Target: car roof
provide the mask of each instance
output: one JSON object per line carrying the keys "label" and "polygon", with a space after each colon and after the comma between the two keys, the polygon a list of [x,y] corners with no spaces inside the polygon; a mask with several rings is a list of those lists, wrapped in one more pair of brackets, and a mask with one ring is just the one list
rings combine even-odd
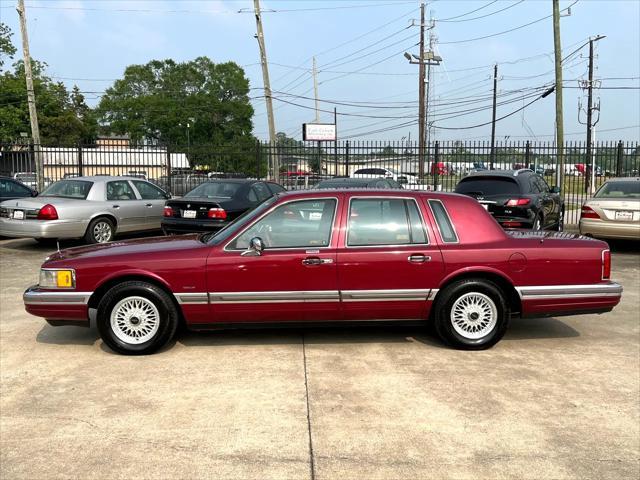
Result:
{"label": "car roof", "polygon": [[330,197],[336,194],[347,194],[353,196],[377,196],[400,197],[426,197],[426,199],[443,199],[455,197],[456,198],[470,199],[470,197],[456,193],[444,192],[437,192],[422,190],[392,189],[371,188],[363,189],[336,188],[334,189],[319,189],[288,191],[277,194],[279,198],[285,198],[289,199],[300,198],[316,198],[319,196],[325,196]]}
{"label": "car roof", "polygon": [[387,180],[382,177],[376,178],[363,178],[341,177],[336,178],[326,179],[318,183],[320,184],[324,183],[349,184],[367,184],[381,180]]}
{"label": "car roof", "polygon": [[610,182],[614,181],[619,182],[629,182],[640,181],[640,177],[615,177],[613,178],[608,178],[605,182]]}
{"label": "car roof", "polygon": [[536,174],[530,169],[512,169],[508,170],[487,170],[475,171],[470,173],[464,178],[475,177],[509,177],[516,178],[521,175],[525,175]]}

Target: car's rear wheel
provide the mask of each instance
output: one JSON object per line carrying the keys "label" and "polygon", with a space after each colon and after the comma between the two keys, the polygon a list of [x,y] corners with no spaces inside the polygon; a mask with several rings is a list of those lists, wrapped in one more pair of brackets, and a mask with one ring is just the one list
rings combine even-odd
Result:
{"label": "car's rear wheel", "polygon": [[85,241],[91,244],[110,242],[113,238],[115,233],[115,228],[113,222],[109,219],[105,217],[98,217],[90,222],[90,223],[85,234]]}
{"label": "car's rear wheel", "polygon": [[540,231],[542,228],[542,220],[540,215],[537,215],[534,220],[532,226],[532,230],[536,231]]}
{"label": "car's rear wheel", "polygon": [[500,288],[492,282],[481,279],[466,279],[454,283],[446,287],[439,293],[434,314],[434,323],[437,332],[444,342],[456,348],[472,350],[477,350],[489,348],[499,341],[504,335],[508,324],[509,312],[504,294]]}
{"label": "car's rear wheel", "polygon": [[111,349],[119,353],[130,355],[140,355],[153,353],[164,346],[174,337],[179,321],[178,313],[175,305],[169,295],[163,290],[149,283],[137,281],[127,281],[115,286],[108,291],[99,303],[97,311],[97,321],[98,329],[103,340]]}

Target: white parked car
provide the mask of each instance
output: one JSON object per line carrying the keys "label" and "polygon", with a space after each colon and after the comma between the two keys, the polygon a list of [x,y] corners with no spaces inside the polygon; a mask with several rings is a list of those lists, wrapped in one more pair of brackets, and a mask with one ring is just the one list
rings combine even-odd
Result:
{"label": "white parked car", "polygon": [[418,190],[422,188],[418,181],[418,177],[415,175],[402,172],[398,172],[390,168],[372,167],[368,167],[366,168],[362,168],[355,171],[349,176],[352,178],[385,178],[394,180],[406,189]]}

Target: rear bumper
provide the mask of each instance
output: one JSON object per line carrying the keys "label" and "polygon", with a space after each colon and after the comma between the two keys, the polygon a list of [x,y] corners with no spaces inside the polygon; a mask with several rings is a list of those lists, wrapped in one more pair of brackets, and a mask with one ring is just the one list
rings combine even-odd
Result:
{"label": "rear bumper", "polygon": [[579,226],[580,234],[600,238],[623,239],[640,240],[640,222],[634,223],[627,223],[611,221],[599,219],[580,219]]}
{"label": "rear bumper", "polygon": [[568,315],[596,313],[603,313],[611,310],[620,302],[623,287],[615,282],[606,282],[601,284],[581,285],[537,286],[515,287],[521,299],[523,317],[538,317]]}
{"label": "rear bumper", "polygon": [[166,233],[176,232],[177,233],[200,232],[207,232],[216,231],[228,225],[228,221],[205,220],[199,219],[187,219],[181,218],[163,217],[161,224],[162,230]]}
{"label": "rear bumper", "polygon": [[48,320],[55,321],[64,321],[73,322],[73,324],[84,324],[89,325],[88,308],[88,303],[91,296],[92,292],[58,291],[42,290],[36,285],[28,288],[23,295],[23,299],[25,306],[25,310],[32,315],[42,317]]}
{"label": "rear bumper", "polygon": [[73,220],[37,220],[33,219],[25,220],[17,220],[6,218],[0,218],[0,236],[20,238],[77,238],[82,237],[85,233],[88,222]]}

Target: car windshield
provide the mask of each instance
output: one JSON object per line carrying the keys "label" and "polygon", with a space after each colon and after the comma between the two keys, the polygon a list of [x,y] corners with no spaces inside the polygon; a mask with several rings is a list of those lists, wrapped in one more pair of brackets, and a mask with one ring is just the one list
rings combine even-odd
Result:
{"label": "car windshield", "polygon": [[640,181],[608,181],[598,190],[594,196],[596,198],[640,198]]}
{"label": "car windshield", "polygon": [[455,190],[456,193],[467,194],[467,195],[472,194],[485,196],[506,194],[504,195],[519,194],[520,190],[519,186],[515,180],[510,178],[494,177],[469,177],[460,181]]}
{"label": "car windshield", "polygon": [[242,229],[246,225],[259,216],[273,205],[276,201],[278,197],[271,197],[254,209],[249,210],[245,212],[219,231],[206,234],[201,237],[201,241],[215,245],[217,245],[228,239]]}
{"label": "car windshield", "polygon": [[241,186],[241,183],[227,182],[207,182],[198,186],[186,194],[185,197],[204,197],[208,198],[219,197],[230,198],[234,196]]}
{"label": "car windshield", "polygon": [[94,182],[78,180],[62,180],[52,184],[42,192],[41,196],[48,196],[81,199],[86,199]]}

